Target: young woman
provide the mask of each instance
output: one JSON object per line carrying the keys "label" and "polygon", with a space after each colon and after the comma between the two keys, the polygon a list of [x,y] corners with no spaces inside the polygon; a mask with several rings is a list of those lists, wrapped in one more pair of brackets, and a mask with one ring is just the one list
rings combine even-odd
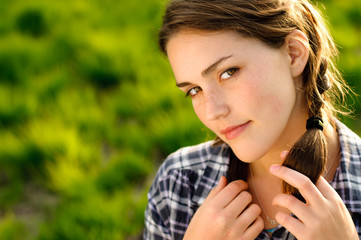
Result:
{"label": "young woman", "polygon": [[176,79],[176,85],[191,98],[195,112],[201,121],[218,136],[216,140],[181,149],[169,156],[161,167],[149,192],[149,201],[145,216],[145,239],[293,239],[307,240],[328,239],[359,239],[361,232],[361,139],[335,118],[337,94],[343,94],[347,89],[333,64],[336,49],[319,13],[307,0],[174,0],[168,5],[160,34],[160,46],[168,58]]}

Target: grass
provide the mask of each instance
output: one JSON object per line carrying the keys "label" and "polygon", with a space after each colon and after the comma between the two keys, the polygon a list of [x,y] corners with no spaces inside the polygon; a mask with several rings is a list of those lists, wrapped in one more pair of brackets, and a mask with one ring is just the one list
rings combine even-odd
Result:
{"label": "grass", "polygon": [[[165,4],[164,0],[132,1],[97,0],[54,1],[38,0],[32,1],[0,0],[2,21],[0,21],[0,233],[0,239],[50,240],[79,239],[132,239],[141,237],[147,190],[157,168],[165,156],[182,146],[195,144],[213,137],[202,125],[193,112],[190,101],[177,89],[168,62],[158,51],[156,36]],[[346,80],[359,92],[361,88],[360,79],[361,4],[356,0],[340,1],[324,1],[336,41],[340,47],[340,65],[344,70]],[[346,120],[348,125],[361,132],[361,121],[357,118]],[[359,101],[355,101],[354,107],[358,113],[361,109]]]}

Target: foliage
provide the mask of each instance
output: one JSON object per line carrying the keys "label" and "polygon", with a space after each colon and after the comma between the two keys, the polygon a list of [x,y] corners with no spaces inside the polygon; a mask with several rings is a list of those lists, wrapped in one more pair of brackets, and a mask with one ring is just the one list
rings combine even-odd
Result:
{"label": "foliage", "polygon": [[[0,20],[0,239],[52,240],[57,239],[117,239],[140,238],[143,225],[143,214],[146,204],[146,194],[155,171],[165,156],[180,147],[197,143],[212,137],[195,116],[188,100],[174,87],[175,83],[167,61],[158,51],[156,37],[165,5],[164,0],[131,1],[61,0],[57,1],[37,0],[32,1],[0,0]],[[341,51],[340,66],[344,69],[345,77],[357,93],[361,88],[361,70],[361,5],[358,0],[338,1],[323,1],[327,8],[323,10],[332,25],[332,31]],[[347,119],[347,123],[355,129],[361,130],[361,121],[357,119]],[[360,103],[356,100],[354,106],[357,112],[361,111]]]}

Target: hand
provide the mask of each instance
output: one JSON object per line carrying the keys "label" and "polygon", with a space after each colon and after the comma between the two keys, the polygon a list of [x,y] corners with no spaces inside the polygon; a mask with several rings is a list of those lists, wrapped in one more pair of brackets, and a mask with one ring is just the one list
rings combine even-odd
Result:
{"label": "hand", "polygon": [[297,216],[297,219],[290,215],[283,212],[278,212],[275,217],[278,222],[292,233],[298,240],[321,240],[325,239],[332,240],[332,239],[339,240],[343,239],[348,240],[359,239],[358,235],[351,217],[346,207],[337,193],[321,175],[315,186],[310,179],[304,175],[296,171],[286,167],[277,165],[272,165],[270,169],[271,173],[298,189],[306,201],[305,204],[293,196],[285,194],[280,194],[273,199],[273,204],[284,207]]}
{"label": "hand", "polygon": [[249,192],[245,191],[248,187],[247,183],[241,180],[233,181],[227,185],[227,181],[225,177],[222,177],[217,185],[210,193],[204,202],[194,215],[190,223],[183,239],[185,240],[202,239],[212,240],[221,239],[255,239],[264,228],[264,223],[260,216],[261,210],[259,206],[254,204],[250,204],[252,200],[252,196]]}

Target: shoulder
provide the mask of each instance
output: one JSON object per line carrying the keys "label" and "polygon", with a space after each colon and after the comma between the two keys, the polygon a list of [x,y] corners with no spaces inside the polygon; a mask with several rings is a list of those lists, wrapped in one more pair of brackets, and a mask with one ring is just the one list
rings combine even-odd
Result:
{"label": "shoulder", "polygon": [[217,146],[213,146],[213,141],[209,141],[198,145],[186,147],[180,149],[168,156],[159,169],[148,193],[148,205],[145,213],[146,223],[146,231],[145,235],[147,239],[154,239],[149,236],[162,236],[161,239],[181,239],[191,218],[197,209],[208,195],[210,191],[218,182],[220,177],[226,175],[229,161],[229,147],[225,144]]}
{"label": "shoulder", "polygon": [[342,140],[348,144],[354,145],[359,147],[361,144],[361,140],[360,136],[359,136],[344,124],[342,122],[338,121],[336,122],[338,133],[341,141]]}
{"label": "shoulder", "polygon": [[224,144],[215,147],[212,140],[207,142],[192,146],[184,147],[169,155],[158,170],[156,177],[150,190],[150,194],[153,191],[158,191],[161,187],[163,195],[168,190],[170,195],[181,194],[186,191],[189,198],[190,198],[196,195],[201,198],[209,193],[206,191],[200,192],[198,189],[200,185],[210,190],[215,186],[221,176],[226,174],[228,168],[229,158],[229,149],[228,145]]}
{"label": "shoulder", "polygon": [[229,159],[229,146],[225,144],[214,146],[213,141],[209,141],[196,145],[182,148],[171,154],[170,154],[159,168],[154,181],[151,187],[149,194],[153,196],[166,194],[168,197],[187,193],[188,197],[194,200],[198,197],[197,201],[204,198],[208,193],[217,183],[221,176],[225,176],[228,169]]}
{"label": "shoulder", "polygon": [[337,122],[337,132],[338,130],[339,139],[341,147],[341,160],[347,160],[348,164],[358,164],[358,166],[361,159],[361,138],[344,124],[340,122]]}
{"label": "shoulder", "polygon": [[340,153],[341,157],[340,164],[336,172],[334,180],[332,183],[332,185],[339,194],[343,200],[349,210],[354,213],[361,214],[361,138],[355,133],[342,123],[338,121],[336,121],[340,144]]}
{"label": "shoulder", "polygon": [[180,149],[173,153],[169,155],[159,169],[164,173],[168,173],[175,170],[177,171],[184,170],[193,170],[191,171],[203,170],[209,165],[219,165],[228,164],[229,148],[228,146],[224,144],[217,146],[213,146],[214,141],[209,141],[197,145],[185,147]]}

